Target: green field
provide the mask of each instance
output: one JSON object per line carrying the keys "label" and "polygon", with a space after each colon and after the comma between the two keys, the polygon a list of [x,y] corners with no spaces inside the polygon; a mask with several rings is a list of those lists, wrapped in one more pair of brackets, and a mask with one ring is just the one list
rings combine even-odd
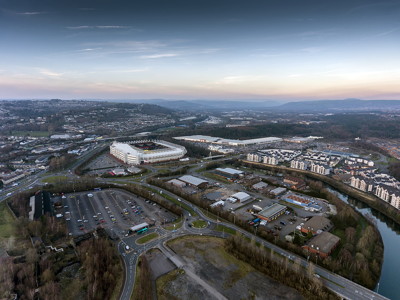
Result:
{"label": "green field", "polygon": [[45,178],[41,181],[43,182],[52,183],[56,183],[68,181],[69,178],[66,176],[50,176]]}
{"label": "green field", "polygon": [[192,221],[192,226],[196,228],[203,228],[207,226],[207,222],[203,220],[197,220],[193,222]]}
{"label": "green field", "polygon": [[14,225],[13,225],[15,221],[14,218],[4,202],[3,202],[1,203],[0,204],[0,246],[7,239],[11,236],[14,235]]}
{"label": "green field", "polygon": [[50,134],[50,132],[46,131],[12,131],[11,135],[16,136],[23,136],[40,137],[48,137]]}
{"label": "green field", "polygon": [[236,234],[236,230],[229,228],[223,225],[218,224],[215,228],[214,230],[218,231],[223,232],[234,235]]}
{"label": "green field", "polygon": [[147,235],[146,235],[141,238],[140,238],[137,240],[136,241],[137,244],[143,244],[148,242],[159,237],[159,234],[155,232],[152,233]]}

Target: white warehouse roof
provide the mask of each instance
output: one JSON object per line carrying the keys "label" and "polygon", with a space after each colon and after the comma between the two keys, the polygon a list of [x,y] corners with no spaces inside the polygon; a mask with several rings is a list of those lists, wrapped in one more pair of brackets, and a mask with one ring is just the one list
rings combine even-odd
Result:
{"label": "white warehouse roof", "polygon": [[243,174],[243,171],[234,169],[232,168],[217,168],[216,170],[226,173],[233,175],[238,174],[238,175]]}
{"label": "white warehouse roof", "polygon": [[208,181],[189,175],[185,175],[181,177],[178,179],[184,182],[188,183],[192,185],[198,186],[204,183],[208,183]]}
{"label": "white warehouse roof", "polygon": [[245,201],[251,198],[252,197],[248,194],[244,192],[240,192],[236,193],[230,196],[235,198],[237,199],[241,202]]}

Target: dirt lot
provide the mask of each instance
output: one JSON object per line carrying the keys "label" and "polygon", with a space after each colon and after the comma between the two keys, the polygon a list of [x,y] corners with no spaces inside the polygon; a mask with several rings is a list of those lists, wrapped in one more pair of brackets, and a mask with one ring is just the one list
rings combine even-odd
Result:
{"label": "dirt lot", "polygon": [[[229,299],[304,299],[298,292],[279,283],[252,268],[251,266],[235,258],[223,250],[223,240],[215,238],[205,237],[186,237],[170,242],[169,245],[176,253],[182,257],[195,273]],[[158,279],[157,284],[159,299],[213,299],[213,297],[202,287],[187,276],[182,271],[176,270]]]}

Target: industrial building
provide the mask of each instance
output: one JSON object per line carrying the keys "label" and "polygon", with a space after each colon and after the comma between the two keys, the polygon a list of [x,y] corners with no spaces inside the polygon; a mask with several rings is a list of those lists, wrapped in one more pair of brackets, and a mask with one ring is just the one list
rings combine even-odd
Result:
{"label": "industrial building", "polygon": [[332,223],[328,218],[320,216],[313,216],[301,226],[300,227],[301,232],[308,234],[309,232],[315,235],[323,231],[329,231],[333,228],[333,224]]}
{"label": "industrial building", "polygon": [[192,136],[186,136],[174,137],[174,139],[181,140],[183,140],[195,142],[200,142],[217,144],[235,146],[245,146],[261,144],[266,144],[283,141],[282,140],[281,138],[273,137],[268,137],[253,139],[244,140],[226,139],[215,137],[199,135],[194,135]]}
{"label": "industrial building", "polygon": [[270,222],[276,219],[280,216],[284,214],[287,208],[286,206],[276,203],[275,203],[270,206],[265,208],[256,214],[258,218],[259,218],[268,222]]}
{"label": "industrial building", "polygon": [[310,253],[316,254],[317,255],[322,258],[325,258],[329,256],[339,243],[340,242],[340,238],[328,232],[325,232],[325,231],[317,235],[309,240],[302,248],[306,250]]}
{"label": "industrial building", "polygon": [[185,175],[181,177],[180,176],[179,180],[191,186],[199,188],[203,188],[207,187],[208,183],[209,182],[200,178],[189,175]]}
{"label": "industrial building", "polygon": [[284,191],[285,193],[287,189],[282,187],[277,187],[279,188],[276,188],[270,191],[270,193],[276,196],[284,193]]}
{"label": "industrial building", "polygon": [[318,211],[322,209],[320,205],[317,204],[315,200],[308,199],[308,198],[290,193],[289,193],[282,197],[282,200],[286,201],[286,202],[301,206],[307,209],[314,210]]}
{"label": "industrial building", "polygon": [[183,157],[187,152],[185,147],[164,141],[157,140],[157,141],[144,140],[142,141],[135,141],[127,143],[122,143],[114,141],[110,147],[110,154],[117,158],[125,163],[135,165],[139,165],[143,163],[154,163],[167,161],[179,159]]}
{"label": "industrial building", "polygon": [[244,172],[240,170],[238,170],[231,168],[219,168],[215,169],[214,173],[225,178],[230,180],[235,179],[236,179],[243,176]]}
{"label": "industrial building", "polygon": [[240,202],[242,203],[251,199],[251,196],[248,194],[244,192],[239,192],[237,193],[236,193],[232,195],[231,194],[231,198],[235,198],[236,199]]}
{"label": "industrial building", "polygon": [[172,179],[172,180],[167,181],[167,183],[171,184],[180,188],[182,188],[186,186],[186,183],[180,180],[176,179]]}
{"label": "industrial building", "polygon": [[259,191],[264,189],[268,187],[268,184],[262,181],[259,182],[253,185],[252,186],[253,189],[259,190]]}

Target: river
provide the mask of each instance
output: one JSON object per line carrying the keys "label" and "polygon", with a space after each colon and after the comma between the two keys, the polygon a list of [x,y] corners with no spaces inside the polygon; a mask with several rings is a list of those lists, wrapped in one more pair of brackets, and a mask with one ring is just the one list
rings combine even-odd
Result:
{"label": "river", "polygon": [[375,210],[370,208],[365,204],[353,198],[349,198],[333,189],[329,188],[330,191],[335,193],[344,201],[356,209],[356,210],[374,220],[379,230],[383,240],[384,246],[384,260],[382,268],[380,280],[375,290],[375,291],[384,296],[393,300],[400,299],[400,285],[398,282],[397,276],[400,271],[400,260],[399,256],[400,250],[400,226],[395,223],[380,213]]}

